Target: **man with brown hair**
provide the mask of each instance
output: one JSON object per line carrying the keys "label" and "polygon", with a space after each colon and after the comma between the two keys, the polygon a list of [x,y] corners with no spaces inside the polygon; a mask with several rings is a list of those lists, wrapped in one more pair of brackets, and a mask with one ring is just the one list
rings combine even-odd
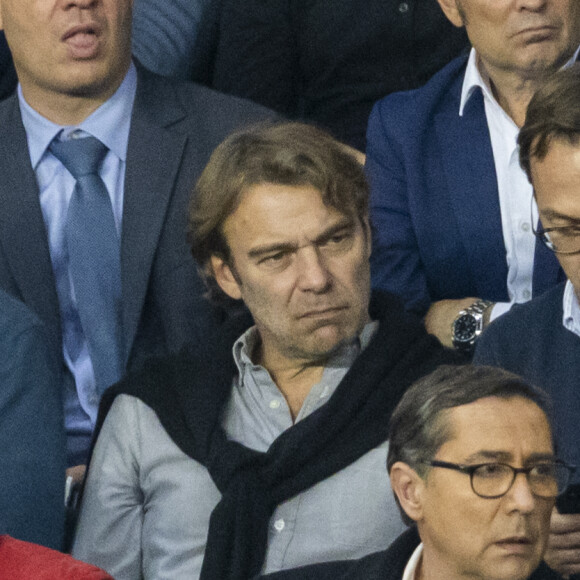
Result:
{"label": "man with brown hair", "polygon": [[[541,222],[535,233],[539,240],[555,254],[568,278],[566,282],[528,304],[515,307],[510,313],[490,326],[483,336],[474,356],[477,363],[498,365],[521,375],[548,391],[554,402],[562,457],[575,464],[580,464],[580,314],[580,105],[580,64],[567,70],[559,72],[537,92],[530,103],[525,122],[519,137],[521,163],[533,186]],[[560,510],[575,511],[575,515],[553,512],[552,532],[547,561],[564,574],[580,574],[580,505],[577,496],[576,506],[565,507],[558,503]],[[577,474],[572,483],[578,484],[580,480]]]}
{"label": "man with brown hair", "polygon": [[197,185],[190,212],[192,250],[211,286],[211,292],[244,304],[252,316],[244,315],[209,336],[191,355],[151,366],[145,373],[125,380],[105,396],[102,419],[108,410],[92,458],[73,555],[107,569],[117,580],[145,578],[189,578],[245,580],[253,575],[311,563],[368,554],[396,537],[403,527],[384,475],[389,417],[405,388],[416,378],[455,356],[427,334],[420,320],[404,313],[399,301],[389,295],[370,296],[368,192],[361,165],[341,145],[317,129],[298,123],[261,128],[233,135],[217,148]]}

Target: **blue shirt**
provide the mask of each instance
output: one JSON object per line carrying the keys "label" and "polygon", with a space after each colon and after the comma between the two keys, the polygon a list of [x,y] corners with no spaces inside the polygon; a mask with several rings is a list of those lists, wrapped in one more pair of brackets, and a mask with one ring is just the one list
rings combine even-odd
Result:
{"label": "blue shirt", "polygon": [[39,188],[41,208],[48,235],[48,240],[61,314],[64,362],[74,377],[76,389],[66,389],[64,396],[65,422],[70,464],[72,455],[77,455],[79,446],[88,448],[98,409],[99,399],[95,386],[94,374],[71,283],[65,237],[65,225],[68,206],[76,181],[57,158],[47,149],[54,138],[69,139],[92,135],[106,145],[109,150],[101,167],[100,174],[108,190],[111,199],[117,230],[121,235],[126,157],[132,111],[137,85],[136,68],[132,64],[126,77],[114,95],[77,126],[60,126],[48,120],[28,105],[19,86],[18,95],[32,166],[35,172]]}
{"label": "blue shirt", "polygon": [[[102,567],[118,580],[154,580],[198,579],[204,556],[210,517],[220,498],[220,493],[205,467],[183,452],[168,435],[153,410],[137,398],[122,394],[114,402],[100,432],[92,458],[72,553],[74,557]],[[337,472],[276,506],[270,518],[263,574],[313,563],[361,557],[385,548],[405,529],[390,486],[386,465],[388,445],[387,440]],[[233,356],[239,372],[222,415],[222,425],[229,439],[265,453],[282,433],[327,404],[359,353],[366,348],[378,326],[376,321],[367,324],[357,338],[338,349],[327,361],[320,381],[310,389],[294,422],[285,398],[266,368],[251,361],[258,336],[255,326],[249,330],[233,345]]]}
{"label": "blue shirt", "polygon": [[576,292],[570,280],[567,280],[563,298],[563,326],[571,332],[580,337],[580,306]]}

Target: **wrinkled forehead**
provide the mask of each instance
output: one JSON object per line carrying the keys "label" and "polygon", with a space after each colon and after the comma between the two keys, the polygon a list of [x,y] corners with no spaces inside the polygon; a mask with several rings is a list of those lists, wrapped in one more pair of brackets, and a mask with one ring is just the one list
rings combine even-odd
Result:
{"label": "wrinkled forehead", "polygon": [[440,427],[446,431],[445,442],[440,446],[440,451],[457,453],[456,460],[476,462],[482,460],[513,461],[517,459],[526,460],[535,457],[553,455],[555,451],[552,430],[548,415],[534,400],[521,396],[491,396],[482,398],[467,404],[446,409],[439,414]]}
{"label": "wrinkled forehead", "polygon": [[[308,181],[287,183],[281,182],[258,181],[240,189],[232,203],[224,222],[237,213],[240,208],[255,202],[255,195],[258,190],[262,193],[261,200],[266,212],[268,203],[276,203],[276,198],[285,197],[285,203],[290,207],[303,203],[301,192],[308,190],[312,205],[324,205],[330,212],[340,214],[354,222],[366,222],[367,215],[359,216],[354,196],[337,195],[331,191],[322,190],[316,185]],[[295,199],[290,195],[292,191],[296,193]]]}
{"label": "wrinkled forehead", "polygon": [[235,208],[227,217],[222,227],[222,232],[228,239],[234,230],[237,237],[246,237],[252,234],[262,236],[273,235],[294,236],[302,233],[314,238],[325,229],[335,224],[354,225],[360,222],[354,209],[342,207],[338,208],[331,204],[318,189],[309,185],[285,185],[270,183],[261,183],[247,188],[241,195]]}

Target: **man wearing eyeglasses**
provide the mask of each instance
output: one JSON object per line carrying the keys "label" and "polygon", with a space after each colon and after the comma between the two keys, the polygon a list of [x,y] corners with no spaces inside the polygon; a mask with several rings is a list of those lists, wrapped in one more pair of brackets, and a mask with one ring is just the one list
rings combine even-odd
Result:
{"label": "man wearing eyeglasses", "polygon": [[387,462],[391,484],[405,520],[410,526],[388,549],[359,560],[313,566],[270,576],[272,580],[340,579],[345,580],[451,580],[470,579],[501,580],[544,580],[561,577],[541,561],[548,541],[550,517],[556,496],[565,489],[573,468],[556,457],[547,395],[515,375],[499,368],[468,366],[454,367],[444,366],[414,384],[403,397],[391,419]]}
{"label": "man wearing eyeglasses", "polygon": [[[485,332],[475,354],[475,361],[482,364],[493,364],[517,373],[548,391],[553,399],[562,456],[573,463],[580,464],[580,201],[580,66],[576,65],[568,70],[557,73],[532,99],[519,139],[521,163],[533,185],[541,222],[535,234],[557,257],[568,278],[566,282],[530,303],[515,307],[504,317],[493,323]],[[555,511],[552,518],[552,533],[546,559],[565,574],[580,574],[580,517],[578,513],[565,514]],[[580,512],[577,501],[565,511]],[[580,482],[578,475],[574,483]]]}

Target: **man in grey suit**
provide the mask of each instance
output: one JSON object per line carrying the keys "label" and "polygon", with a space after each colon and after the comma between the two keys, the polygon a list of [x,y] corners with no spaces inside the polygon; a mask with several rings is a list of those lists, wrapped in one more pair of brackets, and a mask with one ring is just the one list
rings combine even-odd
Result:
{"label": "man in grey suit", "polygon": [[[52,346],[62,360],[63,390],[69,467],[84,464],[101,394],[105,388],[150,355],[176,350],[203,333],[218,316],[201,299],[203,288],[185,242],[186,207],[190,189],[215,146],[237,126],[262,120],[269,114],[259,107],[191,85],[173,84],[150,73],[131,61],[132,0],[47,0],[41,3],[30,0],[0,0],[0,23],[12,51],[19,82],[17,94],[0,105],[0,287],[24,301],[46,325]],[[93,169],[83,172],[71,166],[92,155],[87,149],[94,150]]]}

